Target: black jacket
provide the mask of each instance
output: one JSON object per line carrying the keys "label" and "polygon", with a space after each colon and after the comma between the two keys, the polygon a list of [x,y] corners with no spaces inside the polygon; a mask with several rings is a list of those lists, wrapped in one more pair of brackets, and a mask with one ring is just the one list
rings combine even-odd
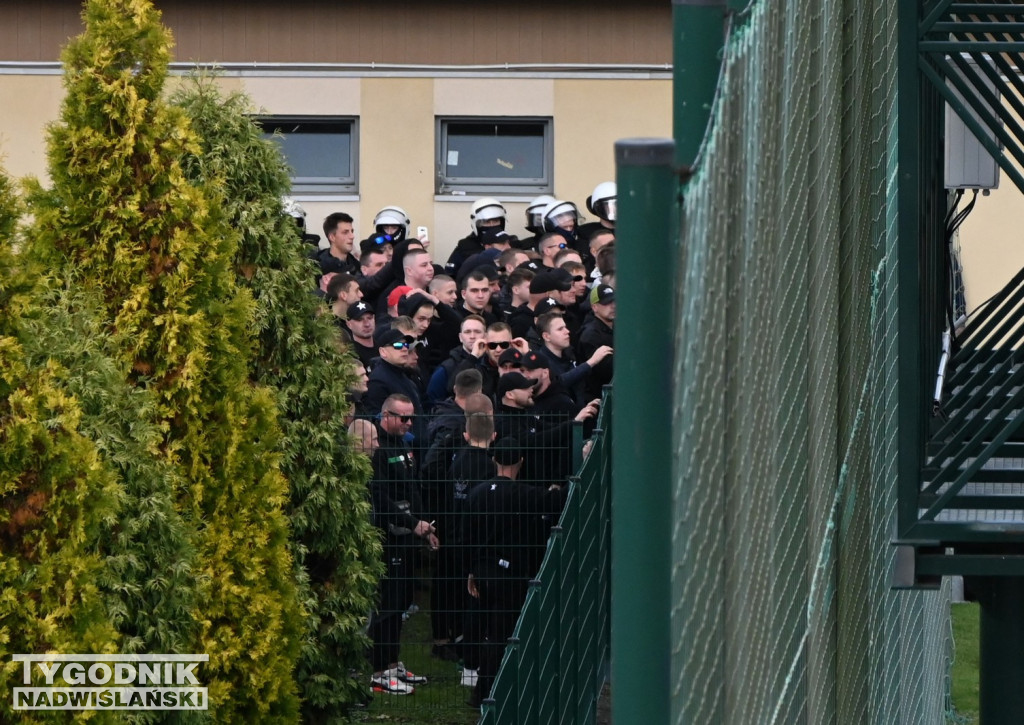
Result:
{"label": "black jacket", "polygon": [[[595,317],[591,317],[580,333],[579,354],[582,359],[587,359],[602,345],[614,346],[613,329]],[[600,397],[603,386],[612,382],[613,370],[613,355],[609,355],[595,365],[584,383],[584,396],[586,400]]]}
{"label": "black jacket", "polygon": [[426,424],[420,390],[420,383],[415,371],[401,368],[381,359],[374,367],[369,376],[368,388],[364,396],[366,408],[378,414],[386,398],[397,393],[405,395],[413,402],[415,416],[411,431],[417,443],[417,447],[425,444]]}
{"label": "black jacket", "polygon": [[357,277],[361,269],[358,260],[350,253],[347,254],[345,259],[339,259],[331,254],[330,248],[318,250],[316,254],[315,258],[320,268],[320,276],[333,272],[338,273],[347,272]]}
{"label": "black jacket", "polygon": [[586,379],[591,371],[590,365],[586,362],[577,364],[571,349],[564,350],[561,357],[556,357],[546,346],[542,346],[537,349],[538,354],[543,355],[549,364],[551,379],[560,383],[572,396],[578,404],[582,404]]}
{"label": "black jacket", "polygon": [[476,577],[533,577],[540,561],[550,528],[556,523],[566,497],[565,488],[551,490],[526,484],[504,477],[497,476],[474,486],[467,498],[463,541],[471,554],[470,571]]}
{"label": "black jacket", "polygon": [[445,273],[454,278],[464,262],[470,257],[483,252],[484,247],[476,233],[470,235],[459,240],[445,265],[444,269]]}
{"label": "black jacket", "polygon": [[416,465],[412,452],[402,439],[391,435],[378,426],[380,445],[371,458],[375,477],[371,483],[371,498],[373,506],[373,524],[387,534],[389,540],[410,535],[419,521],[422,509]]}

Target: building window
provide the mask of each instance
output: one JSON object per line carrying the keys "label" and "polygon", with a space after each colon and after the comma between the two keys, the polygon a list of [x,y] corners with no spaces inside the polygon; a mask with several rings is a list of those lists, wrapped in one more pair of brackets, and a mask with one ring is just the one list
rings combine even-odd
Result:
{"label": "building window", "polygon": [[512,193],[535,194],[553,191],[552,136],[552,122],[550,118],[438,118],[436,131],[437,147],[437,194],[479,193],[484,194]]}
{"label": "building window", "polygon": [[274,116],[256,119],[268,138],[279,144],[291,171],[293,193],[358,193],[358,121],[353,118],[294,117]]}

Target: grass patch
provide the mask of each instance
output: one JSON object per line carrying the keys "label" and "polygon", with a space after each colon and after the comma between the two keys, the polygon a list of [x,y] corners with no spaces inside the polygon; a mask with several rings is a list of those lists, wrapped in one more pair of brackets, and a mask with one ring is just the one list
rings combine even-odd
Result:
{"label": "grass patch", "polygon": [[[479,720],[479,711],[465,704],[472,688],[461,686],[461,668],[458,664],[431,657],[432,638],[429,608],[429,590],[416,592],[416,602],[421,610],[409,617],[402,629],[402,643],[400,657],[410,671],[429,678],[428,684],[417,686],[413,695],[403,696],[376,693],[367,707],[352,712],[352,720],[356,722],[397,723],[404,725],[473,725]],[[369,689],[369,676],[366,680]]]}
{"label": "grass patch", "polygon": [[977,723],[979,719],[979,674],[980,670],[979,639],[979,605],[975,603],[957,603],[951,605],[951,611],[954,647],[951,677],[951,693],[952,703],[956,713],[965,718],[967,723]]}

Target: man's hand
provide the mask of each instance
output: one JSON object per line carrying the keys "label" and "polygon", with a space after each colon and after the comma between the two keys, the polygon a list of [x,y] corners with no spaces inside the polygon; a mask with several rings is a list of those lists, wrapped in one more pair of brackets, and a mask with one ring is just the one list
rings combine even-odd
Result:
{"label": "man's hand", "polygon": [[518,351],[522,354],[528,354],[530,350],[528,342],[524,338],[520,337],[515,337],[511,342],[512,347]]}
{"label": "man's hand", "polygon": [[596,349],[589,359],[585,362],[592,367],[599,363],[606,357],[613,354],[613,347],[606,345],[602,345]]}
{"label": "man's hand", "polygon": [[472,351],[472,355],[477,358],[482,358],[487,350],[487,342],[483,339],[479,339],[474,342]]}
{"label": "man's hand", "polygon": [[475,598],[479,599],[479,592],[474,579],[474,575],[470,572],[467,579],[467,590],[470,595]]}
{"label": "man's hand", "polygon": [[594,399],[587,404],[576,416],[574,420],[581,422],[589,418],[596,416],[600,405],[600,399]]}
{"label": "man's hand", "polygon": [[408,293],[405,297],[410,298],[416,295],[420,295],[433,303],[436,307],[440,302],[438,298],[434,295],[426,291],[419,289],[414,289]]}
{"label": "man's hand", "polygon": [[432,550],[437,550],[439,547],[439,541],[436,535],[436,529],[432,524],[420,519],[413,532],[418,536],[425,539]]}

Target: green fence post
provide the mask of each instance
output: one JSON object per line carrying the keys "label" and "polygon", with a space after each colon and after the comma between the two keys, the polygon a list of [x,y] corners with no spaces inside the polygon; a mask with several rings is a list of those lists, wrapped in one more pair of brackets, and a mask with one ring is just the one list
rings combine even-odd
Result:
{"label": "green fence post", "polygon": [[[725,0],[673,0],[673,135],[677,142],[676,159],[677,166],[692,166],[699,152],[710,117],[718,80],[719,56],[724,44]],[[617,196],[621,203],[622,193]]]}
{"label": "green fence post", "polygon": [[672,231],[678,184],[673,168],[674,142],[666,139],[627,139],[615,143],[619,210],[617,236],[623,248],[644,251],[618,255],[615,347],[626,352],[616,358],[612,493],[612,645],[613,721],[619,723],[669,723],[670,667],[670,593],[672,484],[670,477],[672,444],[671,423],[675,289],[673,267]]}

